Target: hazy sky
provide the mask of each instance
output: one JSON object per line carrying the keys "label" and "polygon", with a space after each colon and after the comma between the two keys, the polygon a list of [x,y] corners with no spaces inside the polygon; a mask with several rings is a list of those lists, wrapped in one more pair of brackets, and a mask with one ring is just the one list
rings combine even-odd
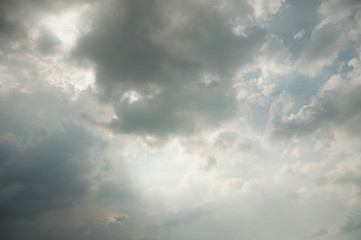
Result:
{"label": "hazy sky", "polygon": [[357,0],[288,0],[47,0],[3,0],[0,4],[0,240],[33,239],[160,240],[358,240],[361,233],[361,2]]}

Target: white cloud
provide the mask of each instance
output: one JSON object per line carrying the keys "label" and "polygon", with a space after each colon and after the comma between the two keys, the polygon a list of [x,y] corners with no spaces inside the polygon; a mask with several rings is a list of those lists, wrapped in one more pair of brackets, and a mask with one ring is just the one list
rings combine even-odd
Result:
{"label": "white cloud", "polygon": [[305,47],[296,63],[297,70],[303,73],[314,77],[321,71],[323,67],[328,66],[334,63],[341,52],[346,50],[353,44],[358,41],[360,34],[359,20],[360,9],[361,5],[356,1],[324,1],[319,8],[320,18],[320,22],[312,32],[310,40],[308,40]]}
{"label": "white cloud", "polygon": [[297,40],[302,40],[304,38],[305,34],[305,30],[303,29],[299,31],[292,37]]}
{"label": "white cloud", "polygon": [[258,0],[250,1],[252,0],[247,0],[248,4],[252,7],[254,12],[254,16],[257,18],[264,19],[266,19],[270,17],[270,15],[276,14],[280,9],[281,8],[283,3],[284,3],[284,0],[274,0],[268,1],[262,0]]}

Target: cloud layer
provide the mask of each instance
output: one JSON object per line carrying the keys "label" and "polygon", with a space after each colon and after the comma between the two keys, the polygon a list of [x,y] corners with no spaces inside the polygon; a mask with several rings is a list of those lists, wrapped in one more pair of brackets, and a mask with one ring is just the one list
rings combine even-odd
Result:
{"label": "cloud layer", "polygon": [[360,235],[361,171],[360,157],[361,131],[361,82],[360,78],[361,8],[359,1],[346,0],[308,1],[234,1],[202,0],[192,1],[70,0],[48,1],[30,1],[17,0],[0,2],[0,239],[123,239],[146,240],[221,239],[356,239]]}

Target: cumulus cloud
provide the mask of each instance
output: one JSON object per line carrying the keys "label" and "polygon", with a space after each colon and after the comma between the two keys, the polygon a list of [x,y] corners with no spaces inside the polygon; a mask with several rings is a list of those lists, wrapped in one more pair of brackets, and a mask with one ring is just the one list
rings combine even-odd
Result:
{"label": "cumulus cloud", "polygon": [[300,71],[310,75],[314,76],[324,67],[333,64],[336,60],[339,54],[348,49],[352,45],[356,43],[360,35],[360,31],[358,25],[360,6],[359,2],[355,1],[346,1],[341,3],[340,1],[328,1],[321,4],[319,10],[321,17],[321,21],[312,32],[311,38],[307,43],[305,48],[302,52],[296,64]]}
{"label": "cumulus cloud", "polygon": [[[347,124],[350,119],[358,118],[361,109],[358,103],[360,100],[358,99],[360,94],[359,90],[360,86],[357,81],[343,79],[340,75],[335,75],[330,78],[320,89],[316,95],[312,98],[310,103],[302,107],[298,112],[290,114],[288,112],[291,108],[289,99],[281,98],[273,103],[270,112],[271,115],[269,121],[269,132],[271,136],[280,137],[286,137],[301,136],[309,134],[323,128],[326,128],[331,125],[331,126]],[[360,132],[356,129],[355,129],[354,133]]]}

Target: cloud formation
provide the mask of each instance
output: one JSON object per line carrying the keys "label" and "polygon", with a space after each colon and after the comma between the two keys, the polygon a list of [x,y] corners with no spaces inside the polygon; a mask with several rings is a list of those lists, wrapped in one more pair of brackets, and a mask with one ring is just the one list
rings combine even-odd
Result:
{"label": "cloud formation", "polygon": [[92,30],[86,35],[81,38],[75,52],[76,58],[85,58],[95,63],[97,83],[101,90],[100,97],[113,104],[117,117],[110,122],[110,127],[116,131],[128,133],[134,133],[155,135],[182,134],[193,133],[204,126],[217,124],[224,120],[234,116],[236,109],[235,93],[232,87],[231,79],[237,69],[253,61],[254,53],[265,40],[265,31],[257,27],[250,27],[244,30],[247,36],[233,34],[232,29],[231,18],[227,18],[222,11],[215,5],[208,6],[201,2],[142,2],[122,1],[99,4],[99,14],[92,24]]}
{"label": "cloud formation", "polygon": [[209,0],[185,1],[78,0],[38,1],[13,0],[0,2],[0,239],[131,239],[135,240],[232,239],[335,239],[355,240],[360,236],[361,172],[361,127],[361,83],[360,79],[361,5],[357,0],[296,1],[292,0],[257,1]]}

